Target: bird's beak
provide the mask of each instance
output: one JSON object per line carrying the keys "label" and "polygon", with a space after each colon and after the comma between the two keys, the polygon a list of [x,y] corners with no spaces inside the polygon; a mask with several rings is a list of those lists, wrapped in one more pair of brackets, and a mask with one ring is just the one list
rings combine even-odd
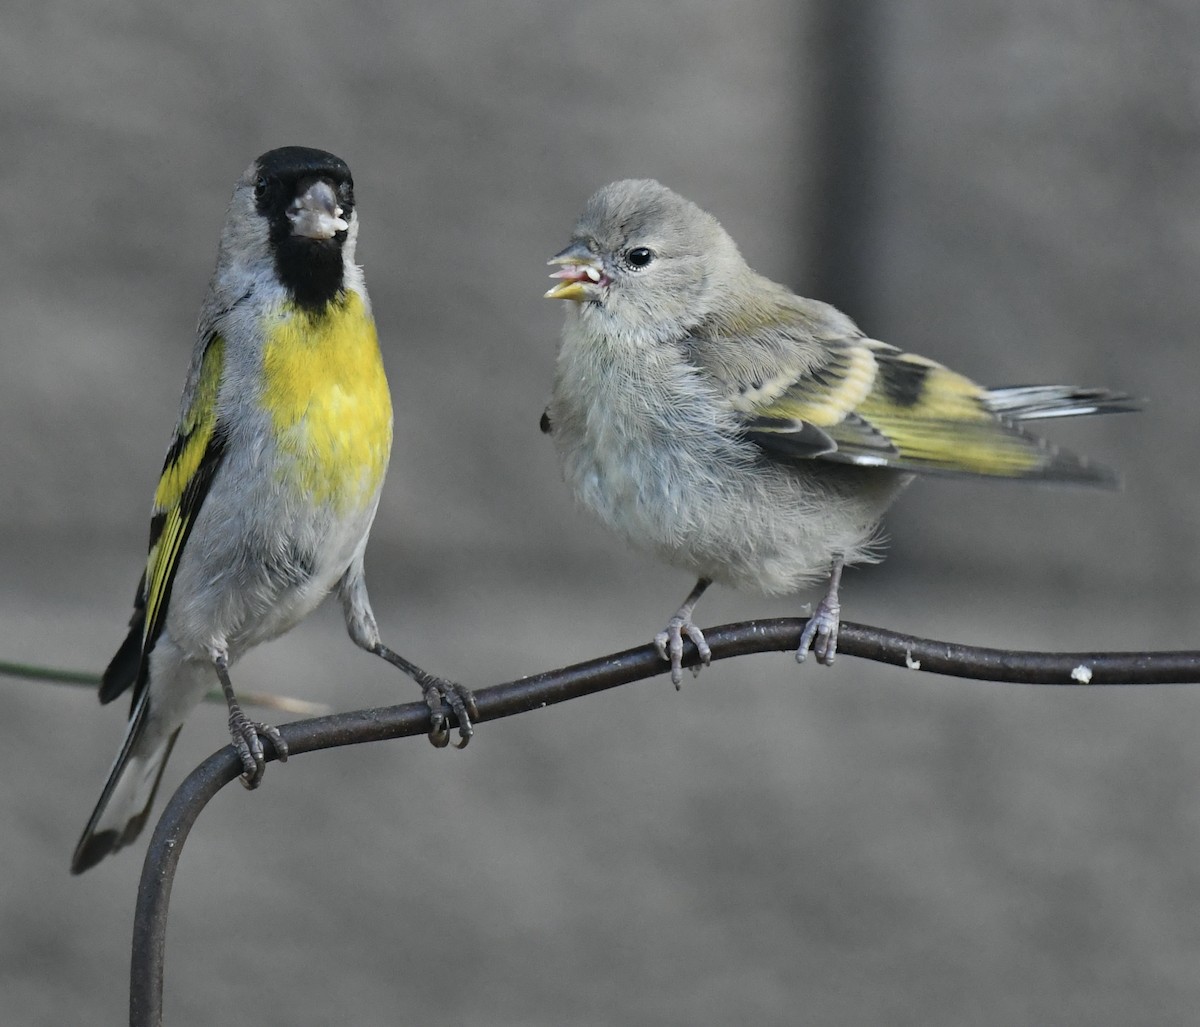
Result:
{"label": "bird's beak", "polygon": [[348,222],[342,217],[343,211],[337,203],[336,191],[329,179],[322,177],[303,179],[298,185],[297,193],[288,208],[287,215],[293,226],[293,234],[311,239],[326,240],[349,228]]}
{"label": "bird's beak", "polygon": [[576,242],[551,258],[547,263],[552,266],[560,266],[560,270],[551,273],[550,277],[563,280],[544,293],[544,298],[567,300],[583,302],[599,299],[603,288],[609,281],[603,270],[601,260],[582,242]]}

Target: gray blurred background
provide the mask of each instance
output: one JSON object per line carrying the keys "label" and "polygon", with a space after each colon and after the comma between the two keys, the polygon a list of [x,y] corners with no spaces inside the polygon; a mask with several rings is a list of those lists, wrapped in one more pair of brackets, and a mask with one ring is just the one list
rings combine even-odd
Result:
{"label": "gray blurred background", "polygon": [[[1200,607],[1195,342],[1200,300],[1200,8],[1191,0],[1133,3],[1035,0],[570,4],[533,0],[148,5],[80,1],[10,5],[0,20],[0,178],[8,227],[0,258],[0,657],[99,671],[120,641],[145,548],[149,502],[175,412],[231,183],[254,155],[281,144],[319,145],[345,157],[357,177],[364,262],[397,407],[397,443],[367,562],[375,607],[389,644],[432,669],[478,687],[644,643],[676,608],[692,581],[628,552],[572,507],[537,421],[548,392],[562,309],[540,299],[546,267],[590,192],[617,176],[655,176],[717,214],[761,272],[843,305],[869,332],[992,383],[1065,382],[1121,388],[1148,399],[1144,414],[1048,427],[1052,436],[1124,471],[1123,494],[939,481],[919,482],[892,512],[889,561],[846,576],[846,619],[970,643],[1039,649],[1194,648]],[[1200,947],[1200,691],[1190,688],[1037,689],[939,679],[844,659],[829,671],[775,653],[718,664],[676,694],[665,677],[482,728],[466,753],[436,752],[419,739],[306,756],[270,770],[260,791],[225,790],[188,841],[175,888],[167,953],[167,1023],[501,1024],[1103,1024],[1196,1022]],[[0,1017],[8,1024],[116,1024],[125,1019],[130,932],[143,844],[74,880],[67,861],[120,740],[126,703],[102,709],[84,689],[0,681]],[[351,645],[333,607],[239,665],[234,682],[354,708],[415,698],[413,687]],[[167,791],[226,738],[222,709],[195,713],[167,772]],[[699,608],[701,624],[801,612],[804,599],[771,602],[714,589]]]}

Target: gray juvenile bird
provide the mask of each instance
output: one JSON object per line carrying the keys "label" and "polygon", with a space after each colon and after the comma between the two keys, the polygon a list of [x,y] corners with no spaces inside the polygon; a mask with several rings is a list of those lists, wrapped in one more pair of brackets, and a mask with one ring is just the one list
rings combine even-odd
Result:
{"label": "gray juvenile bird", "polygon": [[773,595],[791,593],[828,575],[828,588],[801,636],[796,658],[802,662],[810,646],[823,665],[835,659],[840,611],[838,591],[843,564],[879,560],[878,521],[914,472],[1065,481],[1113,487],[1113,473],[1024,432],[1022,421],[1136,409],[1127,395],[1058,385],[986,389],[939,364],[864,336],[848,317],[825,303],[804,298],[752,271],[718,220],[654,180],[623,180],[593,194],[574,228],[570,245],[549,261],[559,282],[544,295],[569,302],[544,430],[552,435],[567,483],[580,503],[626,540],[698,575],[698,583],[655,641],[679,686],[684,635],[692,640],[706,665],[712,654],[692,616],[699,597],[713,581]]}
{"label": "gray juvenile bird", "polygon": [[236,184],[222,232],[216,265],[203,306],[179,421],[154,498],[147,565],[136,593],[129,634],[103,675],[99,699],[107,703],[132,687],[133,703],[124,742],[73,857],[71,871],[78,874],[132,841],[144,825],[168,757],[185,717],[218,680],[228,702],[230,734],[244,764],[243,784],[257,787],[265,768],[261,734],[271,738],[281,761],[287,750],[276,728],[248,721],[235,698],[227,669],[250,648],[290,630],[336,588],[352,641],[403,670],[420,685],[432,712],[431,741],[440,746],[449,742],[445,702],[457,715],[461,747],[471,738],[474,702],[468,689],[432,676],[381,643],[362,571],[364,554],[393,441],[391,402],[362,271],[354,262],[358,223],[350,169],[335,155],[301,146],[270,150],[251,164]]}

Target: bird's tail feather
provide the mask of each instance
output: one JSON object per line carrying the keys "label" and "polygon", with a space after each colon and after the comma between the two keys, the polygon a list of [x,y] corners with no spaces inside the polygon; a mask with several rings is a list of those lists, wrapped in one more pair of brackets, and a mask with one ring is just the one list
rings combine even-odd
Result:
{"label": "bird's tail feather", "polygon": [[144,827],[168,759],[179,732],[179,727],[153,744],[144,737],[149,697],[148,690],[143,693],[130,720],[123,745],[113,765],[103,791],[73,854],[71,868],[73,874],[81,873],[134,840]]}
{"label": "bird's tail feather", "polygon": [[1082,388],[1071,386],[1038,385],[1034,386],[1012,386],[987,389],[985,403],[990,411],[1007,420],[1018,421],[1136,411],[1140,409],[1140,404],[1128,394],[1096,388]]}

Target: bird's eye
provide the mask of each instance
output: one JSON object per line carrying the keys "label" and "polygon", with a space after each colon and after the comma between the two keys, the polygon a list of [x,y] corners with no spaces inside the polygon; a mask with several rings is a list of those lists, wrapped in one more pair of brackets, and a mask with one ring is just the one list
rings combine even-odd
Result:
{"label": "bird's eye", "polygon": [[634,247],[627,253],[626,258],[630,266],[636,269],[640,269],[649,265],[654,258],[654,254],[652,250],[646,247]]}
{"label": "bird's eye", "polygon": [[269,183],[266,177],[259,177],[254,186],[254,195],[256,199],[261,200],[266,194],[269,188]]}

